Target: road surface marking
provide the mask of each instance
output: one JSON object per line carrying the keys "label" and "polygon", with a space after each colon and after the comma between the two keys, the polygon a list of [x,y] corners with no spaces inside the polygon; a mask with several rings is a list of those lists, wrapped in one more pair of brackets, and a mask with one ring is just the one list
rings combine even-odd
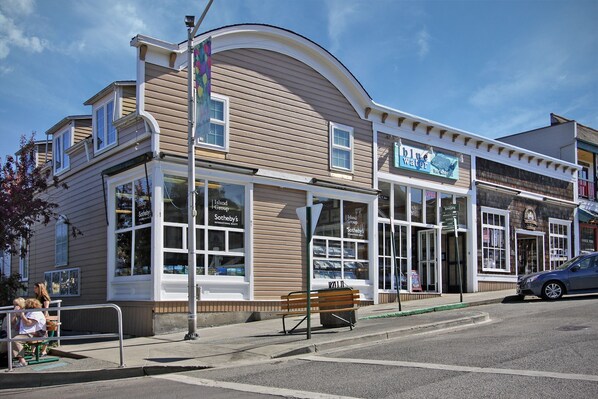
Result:
{"label": "road surface marking", "polygon": [[303,356],[296,359],[311,361],[338,363],[345,363],[360,364],[379,365],[401,367],[430,369],[450,371],[489,374],[497,374],[521,376],[532,377],[540,377],[562,379],[569,380],[592,381],[598,381],[598,375],[575,374],[543,371],[511,369],[494,368],[476,367],[416,362],[394,361],[378,360],[360,359],[332,358]]}
{"label": "road surface marking", "polygon": [[275,396],[279,396],[287,398],[306,399],[357,399],[359,398],[345,396],[333,395],[315,392],[301,391],[274,387],[254,385],[230,382],[196,378],[178,374],[179,375],[159,375],[151,376],[151,378],[158,378],[186,384],[227,389],[245,392]]}

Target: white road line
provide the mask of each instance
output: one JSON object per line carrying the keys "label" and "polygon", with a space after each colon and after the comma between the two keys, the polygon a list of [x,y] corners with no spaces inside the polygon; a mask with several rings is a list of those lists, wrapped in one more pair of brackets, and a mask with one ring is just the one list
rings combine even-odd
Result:
{"label": "white road line", "polygon": [[562,379],[569,380],[592,381],[598,381],[598,375],[574,374],[543,371],[527,370],[493,368],[475,367],[427,363],[396,361],[360,359],[332,358],[304,356],[297,358],[302,360],[323,362],[360,364],[379,365],[401,367],[431,369],[472,373],[495,374],[511,375],[531,377],[540,377]]}
{"label": "white road line", "polygon": [[158,378],[186,384],[218,388],[228,389],[245,392],[275,396],[279,396],[287,398],[306,399],[360,399],[352,397],[326,394],[322,393],[303,391],[288,389],[237,383],[197,378],[181,375],[164,374],[166,375],[159,375],[151,376],[151,378]]}

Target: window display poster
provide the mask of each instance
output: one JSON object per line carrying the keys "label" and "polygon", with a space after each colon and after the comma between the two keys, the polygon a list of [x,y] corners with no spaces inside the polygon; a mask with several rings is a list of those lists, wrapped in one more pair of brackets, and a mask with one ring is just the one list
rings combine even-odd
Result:
{"label": "window display poster", "polygon": [[411,279],[412,291],[422,291],[422,289],[420,279],[418,274],[417,271],[413,270],[411,272]]}
{"label": "window display poster", "polygon": [[347,201],[344,201],[344,217],[343,223],[345,238],[360,239],[367,239],[367,204],[356,203]]}
{"label": "window display poster", "polygon": [[243,228],[244,224],[243,220],[244,202],[244,187],[240,185],[228,184],[218,184],[210,182],[208,210],[209,222],[210,226],[216,226],[236,228]]}
{"label": "window display poster", "polygon": [[395,143],[394,166],[400,168],[407,169],[431,175],[458,180],[459,178],[459,159],[454,156],[430,150]]}

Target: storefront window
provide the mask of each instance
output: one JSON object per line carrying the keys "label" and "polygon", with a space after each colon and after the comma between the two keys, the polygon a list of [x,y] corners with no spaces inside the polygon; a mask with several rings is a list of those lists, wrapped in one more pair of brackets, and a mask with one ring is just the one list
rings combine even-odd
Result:
{"label": "storefront window", "polygon": [[379,277],[378,288],[384,290],[395,290],[397,285],[397,274],[399,277],[402,291],[407,289],[407,258],[406,254],[407,246],[407,226],[395,226],[394,233],[395,245],[396,265],[392,260],[393,255],[391,226],[387,223],[379,223],[378,226],[378,259]]}
{"label": "storefront window", "polygon": [[[315,231],[313,245],[313,253],[314,259],[313,264],[314,278],[327,279],[360,279],[369,280],[368,243],[368,223],[367,214],[368,208],[367,204],[318,197],[314,197],[314,204],[322,203],[323,207]],[[342,212],[343,218],[339,218]]]}
{"label": "storefront window", "polygon": [[115,187],[115,219],[116,229],[115,233],[116,245],[115,277],[151,274],[151,222],[152,218],[151,201],[151,178],[144,177]]}
{"label": "storefront window", "polygon": [[580,249],[582,253],[587,253],[596,251],[596,235],[598,228],[595,226],[590,226],[584,225],[579,229],[581,230],[580,239]]}
{"label": "storefront window", "polygon": [[418,223],[423,223],[423,189],[411,188],[411,222]]}
{"label": "storefront window", "polygon": [[[196,274],[201,275],[245,276],[245,187],[242,185],[201,180],[195,182],[196,190],[196,253],[197,257]],[[186,274],[188,262],[186,202],[187,188],[186,179],[167,175],[165,179],[164,200],[165,217],[164,226],[164,274]]]}
{"label": "storefront window", "polygon": [[494,209],[482,208],[482,266],[484,270],[494,270],[509,271],[508,245],[509,236],[509,228],[508,211]]}
{"label": "storefront window", "polygon": [[394,196],[393,200],[394,204],[394,219],[397,220],[407,221],[407,187],[399,185],[393,185],[394,189]]}
{"label": "storefront window", "polygon": [[436,192],[432,191],[426,191],[426,224],[437,224],[437,204],[438,206],[437,198],[438,196]]}
{"label": "storefront window", "polygon": [[570,239],[570,235],[569,231],[571,222],[563,220],[550,219],[549,224],[550,256],[550,268],[551,270],[556,268],[570,258],[570,247],[569,243]]}
{"label": "storefront window", "polygon": [[389,219],[391,215],[391,204],[390,200],[391,198],[391,187],[390,183],[380,182],[379,185],[380,194],[378,196],[378,217],[380,218]]}
{"label": "storefront window", "polygon": [[465,196],[456,196],[456,203],[458,206],[459,211],[458,212],[458,223],[459,227],[464,228],[466,228],[467,224],[467,197]]}

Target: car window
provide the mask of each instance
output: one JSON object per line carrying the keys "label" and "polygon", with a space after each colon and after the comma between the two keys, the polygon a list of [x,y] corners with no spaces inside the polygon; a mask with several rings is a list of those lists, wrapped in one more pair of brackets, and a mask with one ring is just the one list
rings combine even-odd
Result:
{"label": "car window", "polygon": [[595,267],[597,257],[589,257],[588,258],[581,260],[578,264],[579,268],[582,269],[589,269]]}

